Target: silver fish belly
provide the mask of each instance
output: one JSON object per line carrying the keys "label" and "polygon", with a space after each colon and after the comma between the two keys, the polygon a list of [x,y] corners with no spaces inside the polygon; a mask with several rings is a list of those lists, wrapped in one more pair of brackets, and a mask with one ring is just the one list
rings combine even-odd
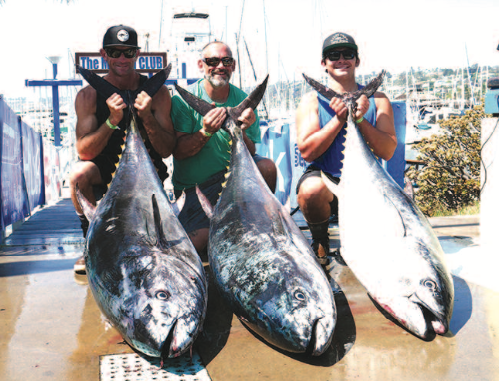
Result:
{"label": "silver fish belly", "polygon": [[348,123],[343,166],[340,185],[336,186],[323,176],[331,191],[339,196],[339,220],[342,257],[375,301],[386,311],[411,332],[422,339],[431,338],[435,333],[443,335],[447,332],[452,314],[454,294],[452,277],[446,265],[443,251],[430,225],[414,203],[384,170],[368,146],[359,130],[350,116]]}

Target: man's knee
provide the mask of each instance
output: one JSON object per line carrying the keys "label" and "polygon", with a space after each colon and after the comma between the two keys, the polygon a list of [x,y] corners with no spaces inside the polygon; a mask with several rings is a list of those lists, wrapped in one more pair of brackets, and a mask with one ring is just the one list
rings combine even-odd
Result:
{"label": "man's knee", "polygon": [[85,188],[92,185],[96,185],[102,183],[99,171],[95,164],[92,162],[87,162],[83,161],[75,164],[70,174],[69,178],[71,187],[74,188],[78,184],[79,188]]}
{"label": "man's knee", "polygon": [[298,190],[298,194],[302,196],[312,196],[321,194],[325,190],[325,185],[320,177],[312,176],[303,180]]}
{"label": "man's knee", "polygon": [[260,172],[267,183],[272,192],[276,191],[275,190],[277,177],[277,169],[275,163],[271,160],[266,158],[258,161],[257,166]]}

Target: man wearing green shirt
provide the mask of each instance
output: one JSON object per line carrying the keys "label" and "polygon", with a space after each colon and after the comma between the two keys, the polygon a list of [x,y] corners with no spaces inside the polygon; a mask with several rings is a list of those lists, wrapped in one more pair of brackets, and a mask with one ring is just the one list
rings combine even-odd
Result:
{"label": "man wearing green shirt", "polygon": [[[191,239],[198,252],[202,252],[206,247],[208,241],[209,221],[199,203],[195,190],[196,183],[214,206],[222,189],[222,184],[230,159],[230,135],[221,128],[227,115],[225,107],[235,107],[248,96],[244,92],[229,83],[236,64],[229,47],[221,42],[211,42],[203,50],[198,65],[205,77],[190,86],[186,89],[193,94],[218,107],[210,111],[203,117],[186,104],[184,100],[177,95],[173,97],[171,115],[177,139],[177,145],[173,153],[174,161],[174,168],[172,180],[177,198],[184,190],[186,194],[185,204],[179,216],[180,221]],[[276,168],[272,160],[256,155],[255,143],[261,142],[258,114],[249,108],[244,111],[239,119],[246,144],[270,189],[274,192],[276,184]]]}

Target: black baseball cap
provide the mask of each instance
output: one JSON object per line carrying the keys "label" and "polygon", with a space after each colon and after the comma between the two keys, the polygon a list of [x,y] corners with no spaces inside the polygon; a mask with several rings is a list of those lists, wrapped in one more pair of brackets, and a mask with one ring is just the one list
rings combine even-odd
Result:
{"label": "black baseball cap", "polygon": [[140,49],[137,44],[137,35],[136,31],[132,28],[127,26],[121,25],[117,25],[109,28],[106,32],[103,39],[103,48],[110,47],[118,47],[116,46],[131,47]]}
{"label": "black baseball cap", "polygon": [[353,37],[345,33],[337,32],[332,34],[325,39],[323,43],[322,52],[323,57],[325,57],[326,53],[334,48],[347,47],[354,49],[356,51],[358,51],[358,47]]}

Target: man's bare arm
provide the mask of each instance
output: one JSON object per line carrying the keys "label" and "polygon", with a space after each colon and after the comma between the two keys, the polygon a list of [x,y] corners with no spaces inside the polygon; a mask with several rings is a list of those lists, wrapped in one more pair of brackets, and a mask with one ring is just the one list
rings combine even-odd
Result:
{"label": "man's bare arm", "polygon": [[359,124],[359,128],[369,146],[372,148],[375,155],[385,160],[391,159],[397,146],[397,141],[394,124],[393,110],[389,99],[382,93],[375,93],[375,100],[377,112],[375,129],[366,119]]}
{"label": "man's bare arm", "polygon": [[162,86],[152,99],[144,91],[137,95],[134,106],[137,110],[137,114],[142,121],[151,143],[154,149],[164,158],[171,155],[175,147],[176,141],[176,137],[170,115],[171,107],[171,98],[168,90],[166,86]]}
{"label": "man's bare arm", "polygon": [[[91,160],[101,153],[113,132],[113,130],[108,127],[106,123],[100,126],[97,125],[97,119],[95,114],[96,108],[96,103],[97,95],[95,90],[90,87],[86,87],[79,92],[75,101],[75,108],[77,116],[76,135],[76,148],[81,160]],[[118,120],[116,124],[120,122]]]}
{"label": "man's bare arm", "polygon": [[297,140],[297,144],[302,156],[307,162],[311,162],[319,157],[327,150],[343,127],[344,121],[337,116],[333,117],[322,129],[320,128],[318,110],[318,101],[316,92],[312,92],[305,95],[301,101],[296,113]]}

